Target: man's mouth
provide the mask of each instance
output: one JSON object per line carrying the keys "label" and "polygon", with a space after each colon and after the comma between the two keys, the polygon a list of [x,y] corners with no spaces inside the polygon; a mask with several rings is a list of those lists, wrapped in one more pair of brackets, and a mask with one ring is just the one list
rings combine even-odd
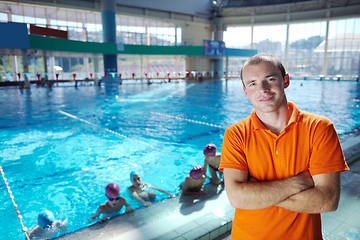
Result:
{"label": "man's mouth", "polygon": [[264,96],[266,97],[262,97],[259,99],[261,102],[265,102],[270,100],[274,97],[272,96]]}

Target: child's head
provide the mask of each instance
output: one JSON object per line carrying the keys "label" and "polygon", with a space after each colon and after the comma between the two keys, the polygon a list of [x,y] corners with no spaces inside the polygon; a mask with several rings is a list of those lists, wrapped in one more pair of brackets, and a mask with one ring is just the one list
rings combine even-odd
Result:
{"label": "child's head", "polygon": [[210,143],[206,145],[204,149],[204,155],[207,156],[214,156],[216,155],[216,151],[217,149],[215,144],[211,143]]}
{"label": "child's head", "polygon": [[133,170],[130,174],[130,179],[131,183],[135,186],[137,186],[141,184],[141,179],[139,175],[134,171]]}
{"label": "child's head", "polygon": [[54,216],[52,212],[48,210],[45,210],[40,213],[39,212],[38,219],[38,225],[43,228],[48,227],[46,226],[51,226],[54,222],[55,220]]}
{"label": "child's head", "polygon": [[195,166],[194,166],[190,172],[190,177],[197,180],[201,179],[204,173],[204,169],[201,165],[197,165]]}
{"label": "child's head", "polygon": [[111,183],[107,185],[105,190],[105,194],[107,198],[115,198],[119,196],[120,190],[118,184],[114,183]]}
{"label": "child's head", "polygon": [[133,170],[130,174],[130,181],[132,182],[133,181],[133,177],[137,175],[139,175],[134,171]]}

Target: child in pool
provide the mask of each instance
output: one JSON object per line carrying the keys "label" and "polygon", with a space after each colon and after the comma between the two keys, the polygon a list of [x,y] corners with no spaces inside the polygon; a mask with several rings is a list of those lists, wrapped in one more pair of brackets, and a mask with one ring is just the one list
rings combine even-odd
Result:
{"label": "child in pool", "polygon": [[[210,180],[212,183],[217,185],[221,183],[222,176],[222,172],[218,169],[220,163],[221,155],[222,154],[217,154],[216,151],[217,149],[215,144],[211,143],[210,143],[205,146],[204,151],[205,158],[204,165],[205,176],[208,177],[206,173],[207,171],[207,166],[209,166],[209,169],[211,176]],[[217,172],[219,172],[220,178],[219,177],[217,174]]]}
{"label": "child in pool", "polygon": [[141,177],[134,171],[133,170],[130,174],[130,180],[132,184],[128,189],[130,192],[132,197],[133,197],[140,202],[146,207],[150,206],[153,201],[155,200],[156,194],[154,191],[147,191],[149,188],[165,193],[170,197],[176,196],[162,189],[158,188],[154,186],[149,183],[143,182],[141,181]]}
{"label": "child in pool", "polygon": [[[105,194],[108,199],[109,200],[105,203],[100,205],[96,212],[89,220],[89,222],[95,221],[102,222],[107,219],[107,218],[112,216],[119,212],[123,207],[124,205],[126,208],[125,213],[129,212],[134,211],[127,202],[124,197],[120,197],[119,195],[120,191],[118,184],[114,183],[109,183],[111,184],[108,184],[105,190]],[[102,214],[105,214],[105,216],[101,218],[98,217]]]}
{"label": "child in pool", "polygon": [[204,174],[204,169],[201,165],[196,165],[191,170],[189,175],[187,175],[185,180],[180,186],[182,190],[182,194],[184,195],[203,194],[202,188],[206,178]]}
{"label": "child in pool", "polygon": [[45,210],[38,214],[38,225],[27,233],[30,239],[46,239],[58,237],[58,236],[66,233],[68,220],[66,219],[63,221],[59,220],[55,220],[54,216],[52,212],[48,210]]}

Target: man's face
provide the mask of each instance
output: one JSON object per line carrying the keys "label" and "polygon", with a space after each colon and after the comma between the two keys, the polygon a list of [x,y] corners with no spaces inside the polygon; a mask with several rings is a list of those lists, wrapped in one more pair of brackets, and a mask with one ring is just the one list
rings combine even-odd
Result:
{"label": "man's face", "polygon": [[262,62],[256,65],[250,65],[246,66],[243,70],[242,75],[244,86],[243,88],[246,95],[250,101],[253,105],[258,114],[260,112],[266,113],[276,111],[285,99],[285,93],[284,89],[289,86],[289,76],[287,75],[283,78],[279,69],[272,64],[267,62]]}

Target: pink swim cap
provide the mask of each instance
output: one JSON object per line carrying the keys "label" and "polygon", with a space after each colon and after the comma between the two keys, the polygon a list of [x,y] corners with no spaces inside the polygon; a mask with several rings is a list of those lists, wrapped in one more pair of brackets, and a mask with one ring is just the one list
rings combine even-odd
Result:
{"label": "pink swim cap", "polygon": [[198,165],[194,166],[190,172],[190,177],[191,177],[197,180],[201,178],[204,173],[204,169],[201,165]]}
{"label": "pink swim cap", "polygon": [[108,197],[113,197],[111,198],[119,196],[119,189],[120,191],[118,184],[114,183],[109,183],[111,184],[108,184],[105,190],[105,195]]}
{"label": "pink swim cap", "polygon": [[216,151],[217,149],[215,144],[211,143],[210,143],[206,145],[204,149],[204,155],[207,156],[214,156],[216,155]]}

